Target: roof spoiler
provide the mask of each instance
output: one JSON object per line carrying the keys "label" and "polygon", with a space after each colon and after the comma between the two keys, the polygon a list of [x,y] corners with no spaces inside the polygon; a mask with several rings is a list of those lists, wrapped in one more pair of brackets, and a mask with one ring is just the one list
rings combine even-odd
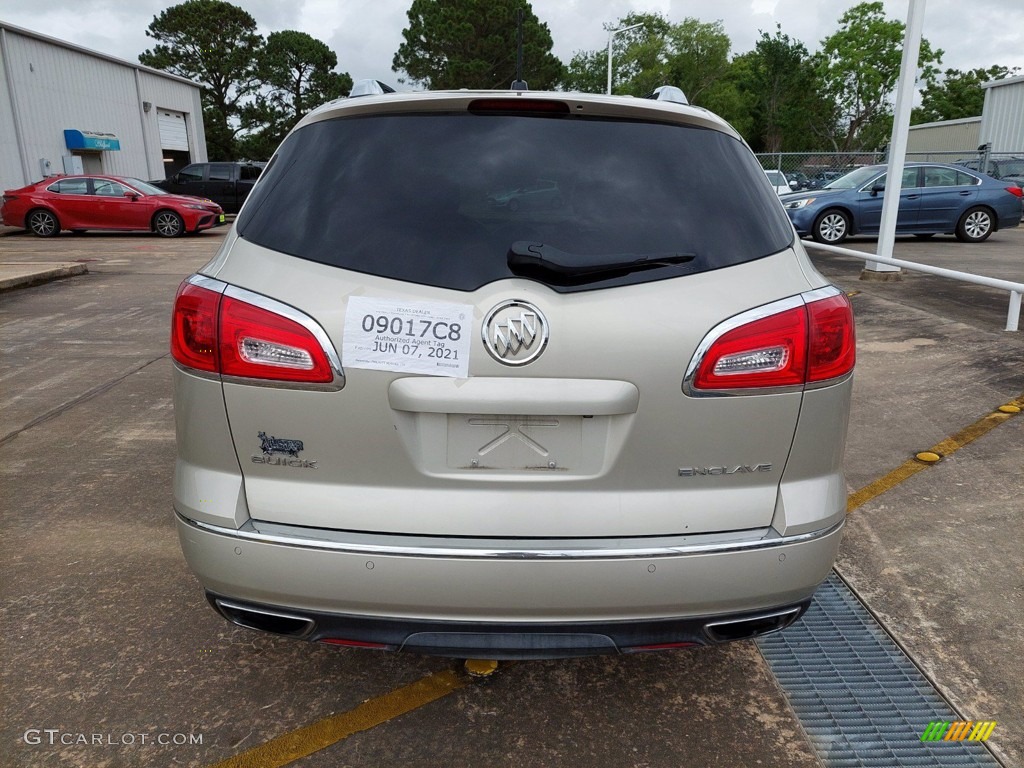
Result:
{"label": "roof spoiler", "polygon": [[396,93],[395,89],[384,83],[378,80],[372,79],[362,79],[355,83],[350,91],[349,98],[374,95],[383,95],[389,93]]}
{"label": "roof spoiler", "polygon": [[678,87],[668,85],[664,85],[656,88],[644,98],[655,100],[671,102],[689,106],[689,102],[684,92]]}

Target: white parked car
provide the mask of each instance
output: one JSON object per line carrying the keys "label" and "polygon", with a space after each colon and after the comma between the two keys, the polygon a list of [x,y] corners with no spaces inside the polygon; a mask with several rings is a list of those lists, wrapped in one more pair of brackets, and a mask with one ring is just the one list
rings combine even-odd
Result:
{"label": "white parked car", "polygon": [[782,195],[794,192],[797,185],[796,182],[790,183],[782,172],[777,170],[765,170],[766,175],[778,195]]}

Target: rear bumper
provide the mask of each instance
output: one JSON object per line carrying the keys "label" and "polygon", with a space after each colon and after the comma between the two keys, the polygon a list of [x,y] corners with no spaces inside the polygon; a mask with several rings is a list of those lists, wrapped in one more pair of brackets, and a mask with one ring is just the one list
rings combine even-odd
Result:
{"label": "rear bumper", "polygon": [[783,628],[800,614],[832,566],[841,539],[842,523],[823,530],[784,538],[772,532],[747,541],[689,543],[623,539],[601,549],[560,548],[501,550],[496,548],[379,546],[232,530],[193,521],[178,514],[177,524],[185,557],[221,614],[238,624],[315,641],[343,640],[348,644],[377,644],[388,649],[464,657],[537,658],[646,650],[640,646],[686,643],[705,644],[746,637]]}
{"label": "rear bumper", "polygon": [[240,626],[339,646],[418,653],[459,658],[524,659],[558,658],[667,650],[747,639],[783,629],[798,619],[807,609],[810,599],[776,609],[714,616],[641,621],[492,623],[371,618],[304,610],[293,610],[230,599],[208,592],[207,597],[213,608],[225,618]]}

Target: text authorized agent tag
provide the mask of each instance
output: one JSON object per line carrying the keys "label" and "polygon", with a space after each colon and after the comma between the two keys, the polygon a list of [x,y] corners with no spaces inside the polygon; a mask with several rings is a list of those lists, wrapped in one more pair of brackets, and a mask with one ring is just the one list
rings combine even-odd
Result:
{"label": "text authorized agent tag", "polygon": [[360,368],[461,378],[468,377],[473,311],[472,305],[434,302],[415,302],[351,296],[348,303],[345,321],[342,361],[343,368]]}

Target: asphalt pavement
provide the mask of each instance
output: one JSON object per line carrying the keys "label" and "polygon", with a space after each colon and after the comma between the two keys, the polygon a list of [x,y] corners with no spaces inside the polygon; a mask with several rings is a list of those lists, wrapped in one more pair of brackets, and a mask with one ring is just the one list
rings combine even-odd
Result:
{"label": "asphalt pavement", "polygon": [[[167,336],[171,305],[178,282],[215,254],[226,229],[169,241],[138,233],[0,237],[0,263],[86,265],[88,272],[0,293],[0,521],[0,715],[0,765],[209,766],[291,733],[301,740],[328,721],[377,708],[372,719],[359,714],[344,721],[349,731],[295,765],[640,766],[826,766],[754,642],[679,652],[503,665],[485,685],[469,683],[450,660],[326,648],[249,632],[229,625],[210,610],[181,556],[170,515],[174,441]],[[858,324],[858,357],[847,459],[848,489],[856,495],[837,567],[874,615],[964,719],[998,722],[987,746],[1004,766],[1024,766],[1024,417],[996,413],[999,406],[1024,400],[1024,333],[1004,333],[1007,294],[913,273],[894,283],[861,282],[859,259],[815,255],[815,264],[852,296]],[[896,257],[1024,281],[1024,229],[996,233],[986,244],[968,246],[946,237],[897,241]],[[914,473],[893,473],[923,450],[938,447],[943,459]],[[413,706],[411,689],[443,676],[450,688]],[[279,756],[252,765],[293,764]]]}

